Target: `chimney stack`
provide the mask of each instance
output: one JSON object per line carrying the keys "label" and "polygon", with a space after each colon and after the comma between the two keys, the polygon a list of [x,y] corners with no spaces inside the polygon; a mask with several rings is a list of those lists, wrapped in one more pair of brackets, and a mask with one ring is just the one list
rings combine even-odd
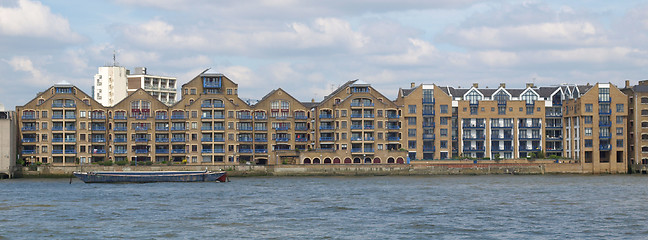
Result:
{"label": "chimney stack", "polygon": [[625,88],[630,88],[630,80],[625,80]]}
{"label": "chimney stack", "polygon": [[503,88],[507,87],[506,86],[506,84],[504,83],[500,83],[500,87]]}
{"label": "chimney stack", "polygon": [[526,83],[526,88],[534,88],[535,87],[533,83]]}
{"label": "chimney stack", "polygon": [[473,87],[476,88],[478,88],[478,83],[473,83]]}
{"label": "chimney stack", "polygon": [[415,88],[415,82],[411,82],[411,88]]}

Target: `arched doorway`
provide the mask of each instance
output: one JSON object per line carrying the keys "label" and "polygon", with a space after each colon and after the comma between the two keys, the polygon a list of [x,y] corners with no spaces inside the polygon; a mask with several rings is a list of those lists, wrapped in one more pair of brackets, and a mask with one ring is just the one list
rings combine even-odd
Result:
{"label": "arched doorway", "polygon": [[404,164],[404,159],[402,157],[398,157],[396,161],[398,164]]}
{"label": "arched doorway", "polygon": [[374,158],[373,163],[381,163],[381,159],[379,157],[375,157],[377,158]]}
{"label": "arched doorway", "polygon": [[348,158],[345,158],[344,162],[345,164],[349,164],[353,162],[352,161],[351,159],[347,157]]}
{"label": "arched doorway", "polygon": [[311,164],[311,159],[309,158],[305,158],[303,162],[305,164]]}
{"label": "arched doorway", "polygon": [[320,164],[321,163],[319,158],[314,158],[313,160],[313,164]]}
{"label": "arched doorway", "polygon": [[366,157],[364,160],[365,165],[366,164],[369,163],[372,163],[372,159],[370,157]]}
{"label": "arched doorway", "polygon": [[333,163],[336,164],[340,164],[341,162],[340,158],[336,157],[333,159]]}
{"label": "arched doorway", "polygon": [[331,164],[331,159],[327,157],[327,158],[324,159],[323,163],[326,164]]}
{"label": "arched doorway", "polygon": [[353,159],[353,163],[359,163],[357,164],[361,163],[361,159],[357,157]]}
{"label": "arched doorway", "polygon": [[395,161],[393,157],[389,157],[387,160],[387,163],[395,163]]}

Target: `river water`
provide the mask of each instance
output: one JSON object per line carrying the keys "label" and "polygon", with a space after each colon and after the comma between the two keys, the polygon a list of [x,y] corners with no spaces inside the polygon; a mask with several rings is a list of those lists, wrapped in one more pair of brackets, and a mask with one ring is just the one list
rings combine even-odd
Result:
{"label": "river water", "polygon": [[69,184],[69,179],[24,179],[0,180],[0,239],[212,239],[216,238],[233,239],[541,239],[644,239],[648,237],[648,177],[635,175],[575,176],[569,175],[519,176],[354,177],[276,177],[232,178],[230,183],[158,183],[136,184],[85,184],[75,179]]}

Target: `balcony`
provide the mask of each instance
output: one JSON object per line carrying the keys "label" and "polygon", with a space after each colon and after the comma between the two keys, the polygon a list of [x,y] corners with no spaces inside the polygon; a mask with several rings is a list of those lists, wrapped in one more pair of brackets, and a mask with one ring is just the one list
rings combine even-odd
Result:
{"label": "balcony", "polygon": [[76,119],[76,115],[70,114],[72,115],[68,114],[66,116],[65,114],[65,119]]}
{"label": "balcony", "polygon": [[400,117],[399,115],[393,114],[388,114],[387,117],[389,119],[399,119]]}
{"label": "balcony", "polygon": [[494,147],[492,148],[492,152],[505,151],[513,151],[513,147],[511,146],[505,146],[501,147]]}
{"label": "balcony", "polygon": [[171,131],[183,131],[187,129],[184,127],[171,127]]}
{"label": "balcony", "polygon": [[135,129],[135,131],[148,131],[149,129],[148,127],[144,126],[136,126]]}
{"label": "balcony", "polygon": [[169,127],[163,126],[156,126],[155,130],[158,131],[169,131]]}
{"label": "balcony", "polygon": [[479,123],[477,124],[463,124],[462,127],[465,128],[485,128],[485,124],[483,123]]}
{"label": "balcony", "polygon": [[359,130],[363,129],[362,125],[352,125],[351,124],[350,129],[355,130],[361,129]]}
{"label": "balcony", "polygon": [[240,131],[252,131],[253,129],[253,127],[251,126],[239,126],[238,129]]}
{"label": "balcony", "polygon": [[435,152],[435,146],[424,146],[423,148],[423,152]]}
{"label": "balcony", "polygon": [[65,142],[67,142],[71,143],[76,142],[76,138],[65,138]]}
{"label": "balcony", "polygon": [[185,119],[185,115],[172,115],[171,118],[172,120]]}
{"label": "balcony", "polygon": [[52,103],[52,108],[63,108],[64,104],[62,103]]}
{"label": "balcony", "polygon": [[541,124],[537,123],[533,123],[531,124],[519,124],[518,127],[521,128],[541,128]]}
{"label": "balcony", "polygon": [[156,139],[155,141],[159,143],[164,143],[169,142],[169,139],[167,138],[156,138]]}
{"label": "balcony", "polygon": [[434,128],[435,126],[435,122],[424,122],[422,126],[424,128]]}
{"label": "balcony", "polygon": [[524,140],[539,140],[542,138],[539,136],[531,136],[525,135],[521,135],[520,134],[519,139]]}
{"label": "balcony", "polygon": [[125,149],[115,149],[114,152],[114,154],[126,154],[127,152],[127,150]]}
{"label": "balcony", "polygon": [[607,110],[600,109],[599,111],[599,115],[610,115],[611,113],[611,109],[607,109]]}
{"label": "balcony", "polygon": [[220,137],[214,137],[213,140],[213,142],[224,142],[225,141],[224,138]]}
{"label": "balcony", "polygon": [[92,142],[102,143],[106,141],[105,138],[92,138],[91,141]]}
{"label": "balcony", "polygon": [[353,153],[361,153],[362,152],[362,148],[352,148],[351,151]]}
{"label": "balcony", "polygon": [[435,111],[423,111],[422,115],[425,116],[433,116],[435,115]]}
{"label": "balcony", "polygon": [[25,143],[31,143],[36,142],[36,138],[22,138],[22,142]]}
{"label": "balcony", "polygon": [[599,134],[599,138],[602,139],[610,139],[611,137],[611,135],[609,134]]}
{"label": "balcony", "polygon": [[268,150],[266,149],[255,149],[255,153],[267,153]]}
{"label": "balcony", "polygon": [[203,149],[202,148],[201,153],[213,153],[213,150],[211,149]]}
{"label": "balcony", "polygon": [[201,119],[212,119],[212,115],[203,115],[202,114]]}
{"label": "balcony", "polygon": [[171,153],[174,154],[183,154],[185,153],[185,149],[172,149]]}
{"label": "balcony", "polygon": [[611,121],[607,121],[603,122],[605,121],[600,121],[599,124],[600,127],[610,127],[611,125]]}
{"label": "balcony", "polygon": [[22,154],[24,155],[25,154],[35,154],[35,150],[22,150]]}
{"label": "balcony", "polygon": [[366,153],[373,153],[375,150],[372,148],[365,148],[364,151]]}
{"label": "balcony", "polygon": [[463,140],[483,140],[485,139],[485,135],[464,135],[463,138]]}
{"label": "balcony", "polygon": [[215,131],[221,131],[225,130],[224,126],[214,126],[213,129]]}
{"label": "balcony", "polygon": [[52,131],[63,131],[64,127],[62,126],[52,126]]}
{"label": "balcony", "polygon": [[285,131],[290,129],[290,127],[278,127],[276,128],[275,129],[275,130],[280,131]]}
{"label": "balcony", "polygon": [[253,140],[253,138],[247,137],[239,137],[238,140],[240,142],[252,142]]}
{"label": "balcony", "polygon": [[275,138],[275,141],[278,142],[286,142],[290,141],[290,138],[284,137],[279,137]]}
{"label": "balcony", "polygon": [[553,124],[549,125],[548,123],[545,128],[557,129],[561,129],[562,127],[562,125]]}
{"label": "balcony", "polygon": [[225,107],[223,103],[214,103],[212,104],[213,108],[223,108]]}
{"label": "balcony", "polygon": [[213,119],[223,119],[226,117],[223,115],[213,115]]}
{"label": "balcony", "polygon": [[106,153],[105,149],[93,149],[92,152],[92,154],[104,154]]}
{"label": "balcony", "polygon": [[68,126],[64,128],[66,129],[64,130],[69,131],[76,131],[76,127],[74,126]]}
{"label": "balcony", "polygon": [[106,118],[106,116],[104,115],[92,115],[91,114],[90,119],[97,120],[105,120]]}
{"label": "balcony", "polygon": [[364,116],[363,114],[364,118],[373,118],[376,116],[373,114],[364,114]]}
{"label": "balcony", "polygon": [[55,114],[57,115],[52,115],[52,119],[62,119],[65,117],[61,114]]}
{"label": "balcony", "polygon": [[171,142],[185,142],[185,138],[173,138],[172,137]]}
{"label": "balcony", "polygon": [[524,152],[528,152],[539,151],[543,150],[538,146],[534,147],[523,146],[519,146],[519,151]]}
{"label": "balcony", "polygon": [[92,126],[91,129],[91,131],[104,131],[106,130],[105,126]]}
{"label": "balcony", "polygon": [[135,142],[147,142],[150,140],[146,138],[137,138],[136,137]]}
{"label": "balcony", "polygon": [[330,125],[321,125],[319,129],[322,130],[334,130],[335,128],[334,126]]}
{"label": "balcony", "polygon": [[607,151],[611,150],[611,144],[602,144],[599,146],[599,150],[603,151]]}
{"label": "balcony", "polygon": [[485,151],[485,147],[483,146],[479,146],[475,147],[464,147],[463,150],[465,152],[476,152]]}
{"label": "balcony", "polygon": [[157,149],[156,148],[155,153],[160,154],[167,154],[169,153],[169,149]]}
{"label": "balcony", "polygon": [[330,114],[320,114],[319,117],[321,119],[328,119],[332,118],[332,115]]}
{"label": "balcony", "polygon": [[422,101],[423,104],[435,104],[435,100],[434,98],[430,99],[430,98],[425,99],[427,98],[423,98]]}
{"label": "balcony", "polygon": [[365,124],[364,129],[370,129],[368,130],[373,129],[374,129],[374,126],[372,125],[366,125]]}
{"label": "balcony", "polygon": [[52,138],[52,142],[62,142],[65,140],[62,138]]}
{"label": "balcony", "polygon": [[202,105],[201,103],[201,108],[212,108],[212,104],[208,103],[203,103]]}
{"label": "balcony", "polygon": [[118,120],[125,120],[127,119],[125,115],[115,115],[113,119]]}
{"label": "balcony", "polygon": [[393,137],[387,137],[387,140],[390,141],[400,141],[400,137],[395,137],[391,136]]}
{"label": "balcony", "polygon": [[308,119],[307,116],[303,115],[296,115],[294,118],[297,120],[304,120]]}
{"label": "balcony", "polygon": [[431,140],[435,139],[435,134],[423,134],[422,138],[425,140]]}
{"label": "balcony", "polygon": [[333,141],[333,137],[321,137],[320,136],[319,141],[325,142],[329,142]]}
{"label": "balcony", "polygon": [[513,138],[513,136],[511,135],[495,135],[490,137],[492,138],[490,139],[497,140],[512,140]]}
{"label": "balcony", "polygon": [[147,154],[149,151],[146,149],[135,149],[135,154]]}
{"label": "balcony", "polygon": [[22,127],[21,130],[24,131],[35,131],[37,130],[35,126],[24,126],[26,127]]}
{"label": "balcony", "polygon": [[547,148],[546,151],[549,152],[560,152],[564,149],[560,148]]}
{"label": "balcony", "polygon": [[259,116],[260,115],[255,115],[255,120],[267,120],[267,116],[263,115]]}
{"label": "balcony", "polygon": [[353,118],[361,118],[364,116],[361,114],[351,114],[350,117]]}
{"label": "balcony", "polygon": [[64,150],[62,149],[53,149],[52,152],[52,154],[63,154]]}
{"label": "balcony", "polygon": [[127,142],[127,139],[125,138],[115,138],[113,141],[113,142],[118,143],[122,143]]}
{"label": "balcony", "polygon": [[246,120],[250,120],[252,119],[252,115],[237,115],[237,119]]}
{"label": "balcony", "polygon": [[295,142],[304,142],[308,141],[308,139],[304,137],[297,137],[296,139],[295,137]]}
{"label": "balcony", "polygon": [[212,127],[210,126],[202,126],[201,129],[203,131],[211,131],[212,129]]}
{"label": "balcony", "polygon": [[266,138],[254,138],[254,141],[257,142],[266,142],[269,140]]}
{"label": "balcony", "polygon": [[367,141],[373,141],[376,139],[373,137],[365,137],[364,140]]}
{"label": "balcony", "polygon": [[353,141],[361,141],[364,139],[361,137],[350,137],[350,140]]}
{"label": "balcony", "polygon": [[305,126],[296,126],[295,129],[297,131],[306,131],[309,129]]}
{"label": "balcony", "polygon": [[201,137],[201,142],[212,142],[213,139],[209,137],[203,137],[202,139]]}
{"label": "balcony", "polygon": [[34,115],[23,115],[21,118],[21,119],[26,120],[35,120],[36,118],[36,116]]}
{"label": "balcony", "polygon": [[251,149],[239,149],[238,152],[241,153],[251,153],[254,151]]}
{"label": "balcony", "polygon": [[158,120],[168,120],[168,116],[164,115],[156,115],[155,119]]}
{"label": "balcony", "polygon": [[216,153],[225,153],[225,150],[221,148],[219,149],[214,149],[213,152]]}

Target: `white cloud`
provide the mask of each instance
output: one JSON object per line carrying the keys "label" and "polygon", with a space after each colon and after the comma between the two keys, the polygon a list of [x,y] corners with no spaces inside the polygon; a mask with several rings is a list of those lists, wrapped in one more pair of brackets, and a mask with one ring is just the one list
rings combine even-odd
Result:
{"label": "white cloud", "polygon": [[81,36],[71,30],[68,20],[61,16],[52,13],[49,7],[43,5],[39,2],[35,2],[27,0],[19,0],[16,8],[6,7],[0,7],[0,35],[35,37],[53,39],[63,42],[78,42],[84,39]]}
{"label": "white cloud", "polygon": [[3,60],[6,62],[12,67],[14,71],[17,71],[30,73],[31,78],[25,78],[27,83],[35,85],[48,84],[49,82],[48,78],[37,69],[29,58],[24,56],[15,56],[9,60]]}

